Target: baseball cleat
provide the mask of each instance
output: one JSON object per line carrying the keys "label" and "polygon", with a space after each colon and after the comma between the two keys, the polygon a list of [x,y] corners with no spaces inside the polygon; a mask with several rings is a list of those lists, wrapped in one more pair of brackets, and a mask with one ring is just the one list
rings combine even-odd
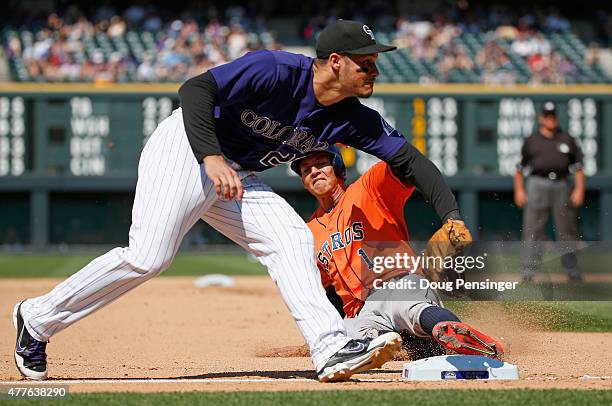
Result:
{"label": "baseball cleat", "polygon": [[504,353],[504,348],[500,341],[479,331],[467,324],[462,322],[446,321],[435,324],[432,333],[435,340],[445,348],[452,351],[460,354],[477,355],[482,355],[497,358],[501,358]]}
{"label": "baseball cleat", "polygon": [[13,314],[13,322],[17,331],[17,335],[14,359],[19,372],[27,379],[36,380],[43,380],[47,378],[47,364],[46,360],[47,356],[45,351],[47,343],[36,340],[30,335],[25,326],[20,310],[22,302],[15,306]]}
{"label": "baseball cleat", "polygon": [[380,367],[387,362],[393,359],[394,354],[400,350],[402,342],[400,335],[394,332],[390,332],[381,335],[375,338],[357,339],[353,339],[344,347],[331,357],[322,370],[318,372],[318,377],[321,382],[333,382],[346,380],[354,374]]}

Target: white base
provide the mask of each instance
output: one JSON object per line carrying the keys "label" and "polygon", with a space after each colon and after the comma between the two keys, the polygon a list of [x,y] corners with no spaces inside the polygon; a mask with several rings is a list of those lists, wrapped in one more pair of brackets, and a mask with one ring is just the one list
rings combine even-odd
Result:
{"label": "white base", "polygon": [[402,379],[413,381],[434,381],[468,379],[473,380],[519,380],[519,371],[517,366],[495,359],[483,356],[461,355],[446,355],[426,358],[404,364],[402,375]]}
{"label": "white base", "polygon": [[200,288],[204,288],[210,286],[218,286],[227,288],[231,288],[235,286],[235,282],[234,278],[226,275],[218,274],[211,274],[200,277],[196,279],[194,283],[195,287]]}

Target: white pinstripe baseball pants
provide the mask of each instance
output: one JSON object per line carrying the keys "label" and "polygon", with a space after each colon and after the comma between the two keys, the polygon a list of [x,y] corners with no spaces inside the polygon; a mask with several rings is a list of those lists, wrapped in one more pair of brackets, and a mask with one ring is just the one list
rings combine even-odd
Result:
{"label": "white pinstripe baseball pants", "polygon": [[319,371],[330,357],[348,342],[342,320],[325,296],[314,260],[314,245],[311,233],[299,215],[279,196],[252,174],[240,173],[245,191],[242,202],[221,200],[217,198],[213,184],[195,160],[186,137],[180,108],[160,124],[147,143],[140,158],[128,247],[116,248],[97,258],[45,295],[25,301],[21,308],[26,326],[35,339],[46,342],[51,336],[116,299],[169,267],[185,234],[201,218],[257,257],[268,270],[310,348],[313,364]]}

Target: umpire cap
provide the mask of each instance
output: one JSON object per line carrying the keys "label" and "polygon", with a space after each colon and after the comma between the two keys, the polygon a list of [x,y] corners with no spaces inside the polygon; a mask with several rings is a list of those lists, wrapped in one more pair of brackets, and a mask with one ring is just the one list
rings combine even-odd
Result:
{"label": "umpire cap", "polygon": [[291,162],[290,165],[291,169],[299,176],[301,177],[300,166],[300,162],[304,159],[316,153],[320,152],[324,152],[330,155],[331,161],[332,166],[336,175],[346,181],[346,167],[343,160],[339,150],[336,146],[332,145],[327,150],[315,151],[310,152],[309,154],[301,157]]}
{"label": "umpire cap", "polygon": [[541,114],[546,116],[549,115],[556,115],[556,106],[554,102],[550,101],[546,101],[543,105],[541,112]]}
{"label": "umpire cap", "polygon": [[319,35],[316,45],[316,50],[317,58],[325,59],[332,53],[371,54],[395,50],[396,46],[378,44],[371,29],[366,25],[357,21],[345,20],[338,20],[326,26]]}

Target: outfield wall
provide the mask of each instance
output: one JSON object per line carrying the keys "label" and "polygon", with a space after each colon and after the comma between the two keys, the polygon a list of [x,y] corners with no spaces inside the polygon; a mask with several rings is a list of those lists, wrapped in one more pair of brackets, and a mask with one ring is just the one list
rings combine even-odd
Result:
{"label": "outfield wall", "polygon": [[[116,84],[112,85],[19,83],[0,85],[0,211],[0,243],[16,242],[41,248],[57,243],[124,243],[129,220],[139,153],[145,141],[159,123],[178,105],[177,84]],[[496,87],[477,85],[433,85],[429,86],[380,84],[374,96],[363,102],[378,110],[388,122],[404,134],[439,167],[456,193],[467,221],[480,237],[490,239],[519,238],[520,212],[511,203],[512,174],[519,156],[522,139],[532,131],[541,105],[546,99],[558,102],[560,124],[576,138],[584,151],[588,193],[587,204],[580,211],[579,228],[586,239],[612,239],[612,85],[584,85],[541,87],[526,86]],[[299,180],[283,164],[260,175],[286,197],[305,215],[314,207],[313,200],[304,198]],[[409,203],[407,217],[413,234],[427,236],[435,219],[432,211],[418,198]],[[351,178],[355,178],[373,163],[372,157],[350,150],[343,150]]]}

